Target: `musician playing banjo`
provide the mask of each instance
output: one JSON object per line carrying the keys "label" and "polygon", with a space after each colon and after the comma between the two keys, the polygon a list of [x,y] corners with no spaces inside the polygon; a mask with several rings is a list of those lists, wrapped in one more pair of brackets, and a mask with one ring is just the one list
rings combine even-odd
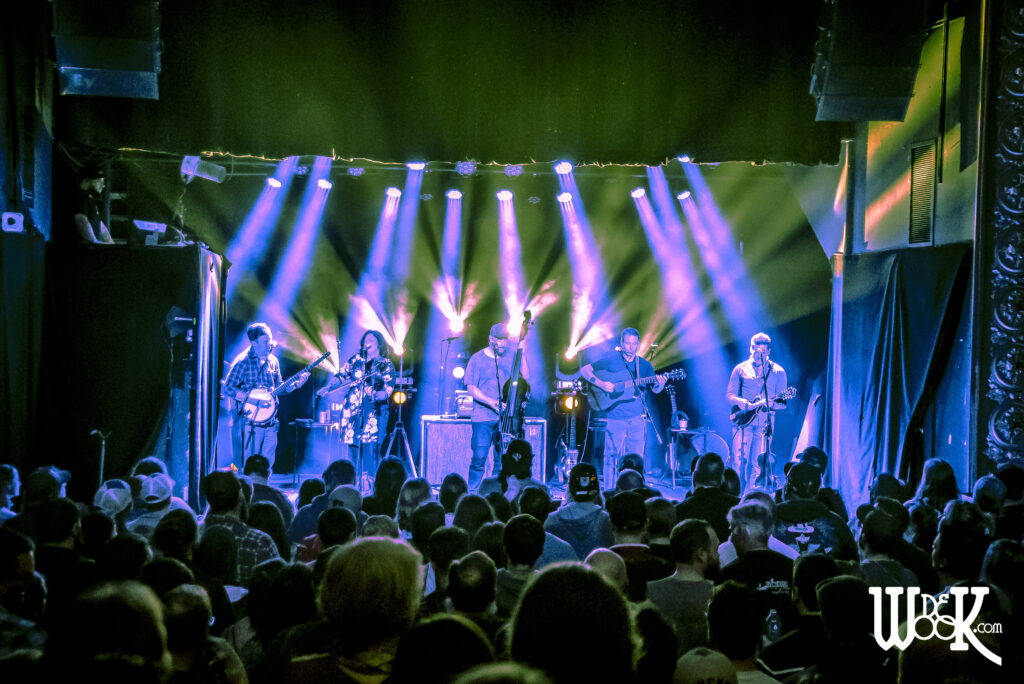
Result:
{"label": "musician playing banjo", "polygon": [[[246,334],[251,346],[234,360],[223,385],[223,396],[231,398],[237,410],[233,415],[232,430],[232,447],[234,462],[240,467],[250,455],[261,454],[273,463],[277,444],[278,422],[276,418],[276,398],[269,393],[280,387],[283,382],[278,358],[272,352],[276,346],[269,326],[258,321],[248,326]],[[307,372],[303,372],[291,379],[287,386],[281,388],[278,393],[292,392],[302,386],[311,375]],[[269,398],[253,404],[249,399],[254,390],[264,390]],[[265,413],[270,418],[261,419]]]}
{"label": "musician playing banjo", "polygon": [[[506,324],[496,323],[490,329],[488,346],[474,353],[467,364],[464,378],[467,389],[474,399],[472,417],[472,455],[468,475],[469,491],[477,490],[483,477],[489,448],[496,440],[499,430],[499,418],[503,388],[511,373],[514,357]],[[521,378],[529,381],[529,372],[524,357],[520,369]],[[501,454],[496,453],[495,462],[500,462]]]}
{"label": "musician playing banjo", "polygon": [[[784,368],[770,359],[771,347],[771,338],[763,332],[759,332],[750,339],[750,357],[734,367],[730,376],[726,397],[733,407],[734,416],[752,408],[757,410],[746,425],[735,423],[733,427],[732,451],[726,465],[739,473],[742,489],[756,486],[762,471],[757,457],[767,452],[767,434],[773,427],[774,411],[784,409],[787,384],[787,375]],[[775,400],[770,402],[771,412],[766,398]]]}
{"label": "musician playing banjo", "polygon": [[[635,328],[625,328],[620,335],[619,346],[614,353],[581,367],[580,375],[599,391],[592,392],[591,409],[596,410],[606,421],[606,433],[604,445],[605,473],[609,472],[609,466],[617,466],[619,459],[626,454],[634,453],[644,457],[646,441],[646,424],[649,417],[645,402],[644,391],[659,393],[664,389],[668,375],[656,375],[650,362],[638,355],[640,334]],[[604,483],[610,487],[615,483]]]}

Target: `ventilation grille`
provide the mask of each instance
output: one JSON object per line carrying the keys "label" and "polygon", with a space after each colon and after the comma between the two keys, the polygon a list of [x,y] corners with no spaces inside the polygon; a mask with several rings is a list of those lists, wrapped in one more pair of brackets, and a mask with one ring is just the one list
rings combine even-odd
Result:
{"label": "ventilation grille", "polygon": [[929,142],[911,147],[911,172],[909,244],[931,243],[933,235],[933,207],[935,192],[935,170],[936,156],[935,141]]}

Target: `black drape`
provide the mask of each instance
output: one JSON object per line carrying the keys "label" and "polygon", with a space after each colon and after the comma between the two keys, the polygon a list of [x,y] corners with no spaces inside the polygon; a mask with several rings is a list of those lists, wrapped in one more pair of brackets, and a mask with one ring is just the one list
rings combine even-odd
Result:
{"label": "black drape", "polygon": [[[867,489],[875,473],[888,472],[905,479],[920,471],[919,455],[911,456],[906,447],[907,434],[915,419],[919,419],[940,382],[949,357],[950,338],[955,332],[968,290],[971,258],[969,244],[852,255],[843,259],[842,319],[838,356],[840,383],[834,420],[834,479],[848,505],[853,506],[867,500]],[[954,468],[963,472],[962,464],[954,464]],[[961,454],[966,464],[969,453]]]}
{"label": "black drape", "polygon": [[45,244],[42,238],[24,234],[0,233],[0,344],[0,355],[2,359],[0,371],[0,460],[25,470],[29,453],[35,446],[35,407],[38,390],[42,338]]}

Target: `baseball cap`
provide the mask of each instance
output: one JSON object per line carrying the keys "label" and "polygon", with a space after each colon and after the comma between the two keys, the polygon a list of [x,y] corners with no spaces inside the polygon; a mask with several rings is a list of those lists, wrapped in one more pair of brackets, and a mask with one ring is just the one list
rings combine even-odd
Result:
{"label": "baseball cap", "polygon": [[505,339],[509,338],[508,330],[505,324],[499,323],[495,323],[490,329],[490,336],[499,339]]}
{"label": "baseball cap", "polygon": [[173,487],[173,482],[168,476],[161,473],[158,473],[144,478],[141,483],[141,498],[148,504],[153,504],[160,503],[171,498]]}
{"label": "baseball cap", "polygon": [[104,481],[94,496],[93,505],[110,518],[114,517],[128,508],[132,501],[131,489],[127,482],[119,479],[113,479]]}
{"label": "baseball cap", "polygon": [[814,446],[809,446],[804,451],[797,455],[796,460],[813,466],[823,473],[827,467],[828,460],[827,456],[823,450]]}
{"label": "baseball cap", "polygon": [[341,506],[355,513],[361,509],[361,495],[356,487],[349,485],[340,485],[330,492],[328,496],[328,507]]}
{"label": "baseball cap", "polygon": [[814,487],[820,486],[821,478],[821,471],[809,463],[799,462],[792,465],[787,474],[787,481],[795,486],[803,488]]}
{"label": "baseball cap", "polygon": [[35,469],[25,478],[22,484],[22,497],[28,502],[41,501],[58,495],[62,486],[70,481],[70,473],[65,470],[60,470],[53,466],[44,466]]}
{"label": "baseball cap", "polygon": [[570,472],[568,486],[569,494],[575,497],[582,496],[592,496],[599,493],[599,485],[597,472],[595,467],[588,463],[578,463]]}
{"label": "baseball cap", "polygon": [[638,530],[643,528],[647,520],[647,512],[642,495],[634,491],[624,491],[616,494],[609,499],[607,507],[612,525],[619,530]]}

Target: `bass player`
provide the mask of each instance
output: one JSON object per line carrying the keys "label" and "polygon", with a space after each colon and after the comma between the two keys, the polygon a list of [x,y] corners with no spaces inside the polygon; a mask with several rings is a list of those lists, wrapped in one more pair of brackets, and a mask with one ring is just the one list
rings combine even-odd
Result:
{"label": "bass player", "polygon": [[[232,447],[234,463],[241,466],[249,456],[256,454],[264,455],[273,465],[277,444],[278,422],[274,411],[269,419],[258,423],[250,419],[245,413],[250,393],[255,389],[274,390],[280,387],[283,382],[278,358],[273,353],[276,344],[273,340],[270,328],[265,323],[257,322],[248,326],[246,334],[251,346],[234,360],[223,384],[222,395],[232,399],[237,410],[232,412]],[[309,379],[310,373],[304,371],[290,380],[288,385],[280,389],[279,393],[291,392],[300,387]]]}
{"label": "bass player", "polygon": [[[784,409],[787,384],[787,375],[784,368],[770,359],[771,339],[765,332],[759,332],[750,339],[749,358],[734,367],[731,373],[726,396],[733,408],[734,416],[751,409],[755,409],[754,417],[744,424],[734,420],[732,447],[726,466],[734,469],[740,477],[742,491],[756,484],[761,474],[761,467],[758,456],[767,453],[768,438],[773,427],[774,411]],[[773,400],[769,403],[765,401],[766,397]]]}
{"label": "bass player", "polygon": [[[495,323],[490,330],[488,346],[474,353],[467,364],[464,378],[468,391],[474,399],[472,417],[472,454],[468,474],[469,491],[476,491],[483,477],[489,449],[498,436],[502,393],[505,383],[509,380],[515,355],[509,342],[509,335],[505,324]],[[524,357],[520,369],[521,377],[528,382],[530,374]],[[501,459],[501,454],[496,451],[495,460]]]}
{"label": "bass player", "polygon": [[[639,347],[639,332],[634,328],[626,328],[621,333],[616,353],[605,356],[594,362],[581,366],[580,375],[592,385],[591,410],[606,421],[606,433],[604,445],[604,473],[614,472],[620,458],[626,454],[634,453],[644,457],[646,440],[646,424],[650,417],[646,406],[644,391],[659,393],[664,389],[668,375],[656,375],[651,364],[637,354]],[[605,487],[614,486],[614,482],[606,482]]]}

